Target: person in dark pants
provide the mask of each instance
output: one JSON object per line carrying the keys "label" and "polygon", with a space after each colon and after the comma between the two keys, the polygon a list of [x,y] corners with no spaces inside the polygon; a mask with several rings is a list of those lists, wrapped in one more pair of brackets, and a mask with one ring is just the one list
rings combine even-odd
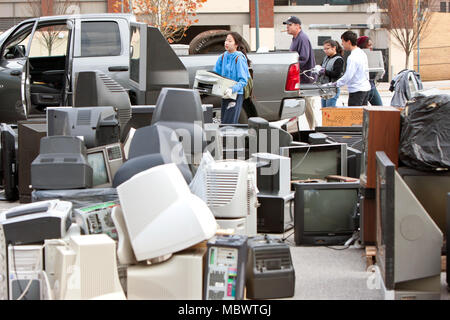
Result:
{"label": "person in dark pants", "polygon": [[[247,57],[242,37],[237,32],[231,32],[227,35],[224,46],[226,51],[217,60],[214,68],[214,72],[237,82],[234,86],[226,90],[222,100],[221,109],[221,123],[226,124],[234,124],[238,123],[239,118],[242,108],[244,97],[244,89],[250,76],[249,69],[250,62]],[[230,96],[234,93],[237,93],[237,97],[235,100]]]}
{"label": "person in dark pants", "polygon": [[[293,36],[290,48],[290,51],[296,51],[299,55],[300,77],[300,83],[312,83],[315,81],[315,77],[311,71],[305,72],[305,71],[313,69],[316,65],[314,53],[309,37],[302,30],[300,19],[295,16],[291,16],[282,24],[286,25],[288,34]],[[306,105],[305,114],[310,128],[313,130],[317,123],[314,114],[312,97],[305,97]]]}
{"label": "person in dark pants", "polygon": [[[376,106],[382,106],[383,104],[381,97],[377,89],[375,79],[370,79],[369,77],[369,80],[371,87],[368,100],[371,105]],[[362,49],[366,49],[373,50],[373,43],[369,37],[365,36],[362,36],[358,38],[357,42],[357,46]]]}
{"label": "person in dark pants", "polygon": [[[319,73],[319,79],[320,83],[324,84],[326,83],[335,82],[342,76],[344,68],[343,50],[338,42],[330,39],[325,41],[323,45],[326,56],[322,64],[322,68]],[[340,90],[341,89],[337,88],[337,94],[333,97],[329,99],[321,99],[322,104],[322,108],[329,107],[335,107],[340,94]]]}
{"label": "person in dark pants", "polygon": [[357,45],[357,35],[351,31],[347,31],[341,35],[342,43],[344,50],[352,52],[348,58],[346,70],[343,76],[336,82],[336,86],[339,87],[346,85],[349,93],[348,106],[363,106],[368,104],[368,98],[371,87],[369,81],[368,61],[367,56]]}

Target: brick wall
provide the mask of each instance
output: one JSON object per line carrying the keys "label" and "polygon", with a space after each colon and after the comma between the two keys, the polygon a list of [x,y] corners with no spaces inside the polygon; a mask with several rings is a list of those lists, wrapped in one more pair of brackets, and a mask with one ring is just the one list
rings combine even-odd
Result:
{"label": "brick wall", "polygon": [[[450,49],[450,43],[448,39],[450,38],[450,13],[439,13],[437,12],[433,14],[425,35],[420,39],[420,72],[422,80],[425,81],[450,80],[450,57],[449,53]],[[417,70],[417,48],[413,51],[414,57],[414,69]]]}
{"label": "brick wall", "polygon": [[[259,28],[274,28],[274,0],[258,0],[259,12]],[[249,0],[250,5],[251,23],[250,28],[256,28],[255,5],[255,0]]]}

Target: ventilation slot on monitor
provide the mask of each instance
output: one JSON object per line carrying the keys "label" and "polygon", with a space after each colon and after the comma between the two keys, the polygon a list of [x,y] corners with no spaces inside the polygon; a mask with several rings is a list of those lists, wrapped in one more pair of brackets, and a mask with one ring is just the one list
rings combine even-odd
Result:
{"label": "ventilation slot on monitor", "polygon": [[99,75],[100,78],[103,82],[110,92],[123,92],[125,91],[122,86],[112,79],[105,75]]}
{"label": "ventilation slot on monitor", "polygon": [[117,113],[118,113],[119,122],[123,127],[131,118],[132,114],[131,109],[127,108],[119,108]]}
{"label": "ventilation slot on monitor", "polygon": [[239,172],[219,171],[213,172],[208,172],[206,177],[207,181],[207,206],[218,207],[226,205],[231,202],[235,194],[239,177]]}
{"label": "ventilation slot on monitor", "polygon": [[64,158],[63,160],[65,163],[74,162],[74,163],[78,161],[77,160],[76,158]]}
{"label": "ventilation slot on monitor", "polygon": [[255,251],[255,261],[256,269],[259,270],[263,269],[266,270],[288,269],[292,267],[290,253],[287,251],[282,252],[264,251]]}
{"label": "ventilation slot on monitor", "polygon": [[77,117],[77,125],[90,125],[91,111],[92,110],[78,110]]}
{"label": "ventilation slot on monitor", "polygon": [[43,158],[39,161],[42,163],[50,163],[54,162],[54,158]]}

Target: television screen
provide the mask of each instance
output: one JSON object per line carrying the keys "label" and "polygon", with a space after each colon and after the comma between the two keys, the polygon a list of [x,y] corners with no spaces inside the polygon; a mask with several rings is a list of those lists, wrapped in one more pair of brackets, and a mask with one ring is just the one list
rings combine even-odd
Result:
{"label": "television screen", "polygon": [[92,167],[93,171],[93,186],[103,185],[111,182],[109,178],[105,160],[104,157],[104,153],[101,151],[98,152],[87,154],[88,163]]}
{"label": "television screen", "polygon": [[342,244],[350,238],[358,226],[358,201],[359,183],[295,183],[295,213],[294,217],[295,239],[296,244],[312,244],[316,245],[327,244]]}
{"label": "television screen", "polygon": [[304,202],[303,204],[305,212],[304,219],[304,232],[317,232],[321,233],[333,230],[337,232],[352,232],[354,228],[353,214],[355,210],[355,205],[357,201],[357,190],[313,190],[304,190]]}
{"label": "television screen", "polygon": [[347,176],[347,165],[346,144],[325,144],[323,145],[311,145],[282,148],[282,155],[291,158],[291,180],[323,179],[329,175],[338,175]]}

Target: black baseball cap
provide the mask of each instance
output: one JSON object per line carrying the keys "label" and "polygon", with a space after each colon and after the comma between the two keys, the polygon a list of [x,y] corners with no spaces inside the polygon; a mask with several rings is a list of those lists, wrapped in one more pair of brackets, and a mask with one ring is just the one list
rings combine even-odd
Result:
{"label": "black baseball cap", "polygon": [[285,24],[297,24],[301,25],[301,23],[300,19],[295,16],[290,16],[287,20],[282,23]]}

